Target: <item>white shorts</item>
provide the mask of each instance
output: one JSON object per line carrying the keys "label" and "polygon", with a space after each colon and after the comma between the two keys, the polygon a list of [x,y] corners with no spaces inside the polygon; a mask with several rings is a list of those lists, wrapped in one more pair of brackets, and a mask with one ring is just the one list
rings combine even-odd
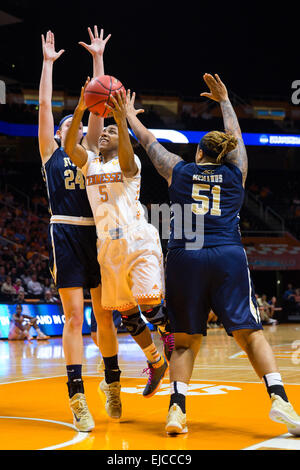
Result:
{"label": "white shorts", "polygon": [[97,245],[98,251],[98,261],[100,265],[101,273],[102,295],[102,307],[106,310],[112,310],[127,311],[138,305],[158,305],[164,297],[164,277],[163,256],[158,231],[152,224],[144,223],[133,227],[125,233],[120,230],[116,234],[116,238],[110,237],[98,239]]}

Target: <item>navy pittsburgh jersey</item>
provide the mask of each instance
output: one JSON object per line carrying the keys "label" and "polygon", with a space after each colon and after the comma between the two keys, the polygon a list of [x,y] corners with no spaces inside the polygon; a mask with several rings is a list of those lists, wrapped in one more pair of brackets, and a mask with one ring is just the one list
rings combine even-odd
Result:
{"label": "navy pittsburgh jersey", "polygon": [[[242,245],[239,227],[239,212],[243,203],[244,195],[244,189],[242,185],[242,173],[237,167],[229,163],[217,164],[204,164],[188,163],[181,161],[173,168],[172,182],[169,188],[170,203],[174,205],[172,209],[170,241],[169,239],[168,249],[183,247],[188,243],[193,243],[192,235],[196,233],[196,228],[204,233],[203,248],[233,244]],[[197,218],[202,217],[201,224],[197,224]],[[179,215],[175,207],[180,208]],[[184,216],[184,210],[187,211]]]}
{"label": "navy pittsburgh jersey", "polygon": [[59,215],[77,217],[82,217],[93,218],[85,187],[85,179],[80,169],[75,166],[62,147],[56,149],[50,158],[43,167],[42,169],[47,188],[49,203],[49,210],[51,215]]}

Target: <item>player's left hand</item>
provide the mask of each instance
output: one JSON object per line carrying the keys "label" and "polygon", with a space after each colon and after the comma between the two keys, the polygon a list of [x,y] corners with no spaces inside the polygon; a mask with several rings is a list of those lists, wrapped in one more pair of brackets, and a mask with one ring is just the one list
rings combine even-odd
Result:
{"label": "player's left hand", "polygon": [[221,80],[218,74],[217,75],[216,73],[214,78],[211,74],[206,73],[203,77],[205,82],[210,90],[210,92],[205,92],[200,94],[200,96],[206,97],[212,100],[219,102],[228,100],[228,93],[225,85]]}
{"label": "player's left hand", "polygon": [[112,35],[110,33],[104,40],[103,38],[104,34],[104,30],[102,28],[100,31],[100,36],[99,38],[98,28],[95,24],[94,29],[94,35],[90,27],[88,27],[88,32],[91,40],[91,44],[87,44],[84,42],[80,41],[79,44],[81,45],[87,50],[94,56],[99,55],[103,55],[105,48],[106,44]]}

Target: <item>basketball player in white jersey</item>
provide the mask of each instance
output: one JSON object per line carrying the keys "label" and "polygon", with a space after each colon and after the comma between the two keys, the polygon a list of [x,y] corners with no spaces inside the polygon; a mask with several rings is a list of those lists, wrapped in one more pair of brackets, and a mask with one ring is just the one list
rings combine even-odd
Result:
{"label": "basketball player in white jersey", "polygon": [[[119,310],[122,316],[123,323],[144,353],[148,361],[149,378],[143,393],[143,397],[151,397],[156,393],[168,369],[168,360],[174,344],[174,337],[166,332],[167,319],[161,307],[164,296],[163,256],[158,232],[155,227],[147,222],[139,198],[141,175],[141,164],[132,147],[128,131],[126,117],[114,111],[115,124],[105,127],[99,139],[100,156],[84,148],[76,143],[76,136],[86,106],[84,102],[84,91],[90,79],[81,90],[81,96],[66,137],[65,148],[72,161],[80,168],[85,176],[87,192],[96,225],[98,241],[98,259],[101,271],[102,287],[102,307],[107,310]],[[147,320],[158,327],[165,341],[165,357],[161,357],[152,340],[150,331],[141,317],[140,310]],[[107,384],[103,381],[100,385],[100,390],[110,396]],[[116,398],[120,394],[120,381],[110,386],[114,387]]]}

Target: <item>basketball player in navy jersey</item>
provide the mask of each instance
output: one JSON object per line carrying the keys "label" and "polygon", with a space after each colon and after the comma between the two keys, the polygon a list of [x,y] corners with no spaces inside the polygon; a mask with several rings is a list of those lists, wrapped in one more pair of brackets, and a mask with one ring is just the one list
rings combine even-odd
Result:
{"label": "basketball player in navy jersey", "polygon": [[[213,310],[223,324],[228,335],[232,336],[246,353],[259,378],[263,379],[272,402],[270,416],[274,421],[285,423],[292,434],[300,435],[300,419],[289,402],[270,346],[264,336],[249,271],[246,255],[242,245],[239,229],[239,212],[243,202],[245,181],[247,176],[247,155],[238,121],[224,85],[218,75],[205,74],[203,78],[211,91],[200,95],[219,102],[223,116],[225,132],[212,131],[204,135],[198,146],[194,163],[187,163],[180,157],[166,150],[142,124],[136,116],[141,111],[134,108],[134,94],[127,93],[126,105],[129,124],[159,173],[168,181],[170,199],[174,212],[171,222],[171,232],[166,267],[166,296],[167,310],[171,324],[171,330],[175,332],[175,346],[170,362],[171,395],[166,427],[166,432],[174,434],[187,432],[185,399],[195,360],[202,338],[206,333],[206,326],[209,310]],[[192,219],[192,227],[185,227],[184,218],[178,218],[178,206],[182,215],[187,207]],[[175,212],[175,203],[177,207],[177,218]]]}
{"label": "basketball player in navy jersey", "polygon": [[[73,164],[64,150],[64,144],[66,133],[73,116],[66,116],[61,120],[56,135],[59,139],[59,143],[54,137],[54,121],[52,111],[52,81],[53,63],[63,54],[63,49],[56,53],[53,32],[47,31],[46,39],[42,34],[43,64],[39,92],[39,144],[49,201],[49,209],[51,216],[49,231],[49,259],[51,272],[60,295],[65,316],[65,323],[63,333],[63,345],[68,377],[68,388],[70,404],[74,419],[74,424],[79,431],[90,431],[94,426],[94,421],[87,406],[81,372],[82,368],[83,343],[82,338],[83,309],[84,305],[83,288],[89,288],[91,293],[93,308],[98,324],[98,342],[103,356],[115,357],[118,345],[113,320],[101,307],[100,269],[97,259],[95,224],[86,193],[84,177],[79,169]],[[99,35],[96,25],[93,32],[88,28],[91,44],[80,42],[93,56],[93,75],[98,76],[104,74],[103,55],[105,47],[110,35],[103,39],[103,29]],[[83,127],[81,122],[77,138],[81,145],[90,150],[97,149],[98,142],[103,126],[103,120],[91,114],[89,118],[87,135],[83,137]],[[118,365],[112,364],[113,373],[119,376]]]}

